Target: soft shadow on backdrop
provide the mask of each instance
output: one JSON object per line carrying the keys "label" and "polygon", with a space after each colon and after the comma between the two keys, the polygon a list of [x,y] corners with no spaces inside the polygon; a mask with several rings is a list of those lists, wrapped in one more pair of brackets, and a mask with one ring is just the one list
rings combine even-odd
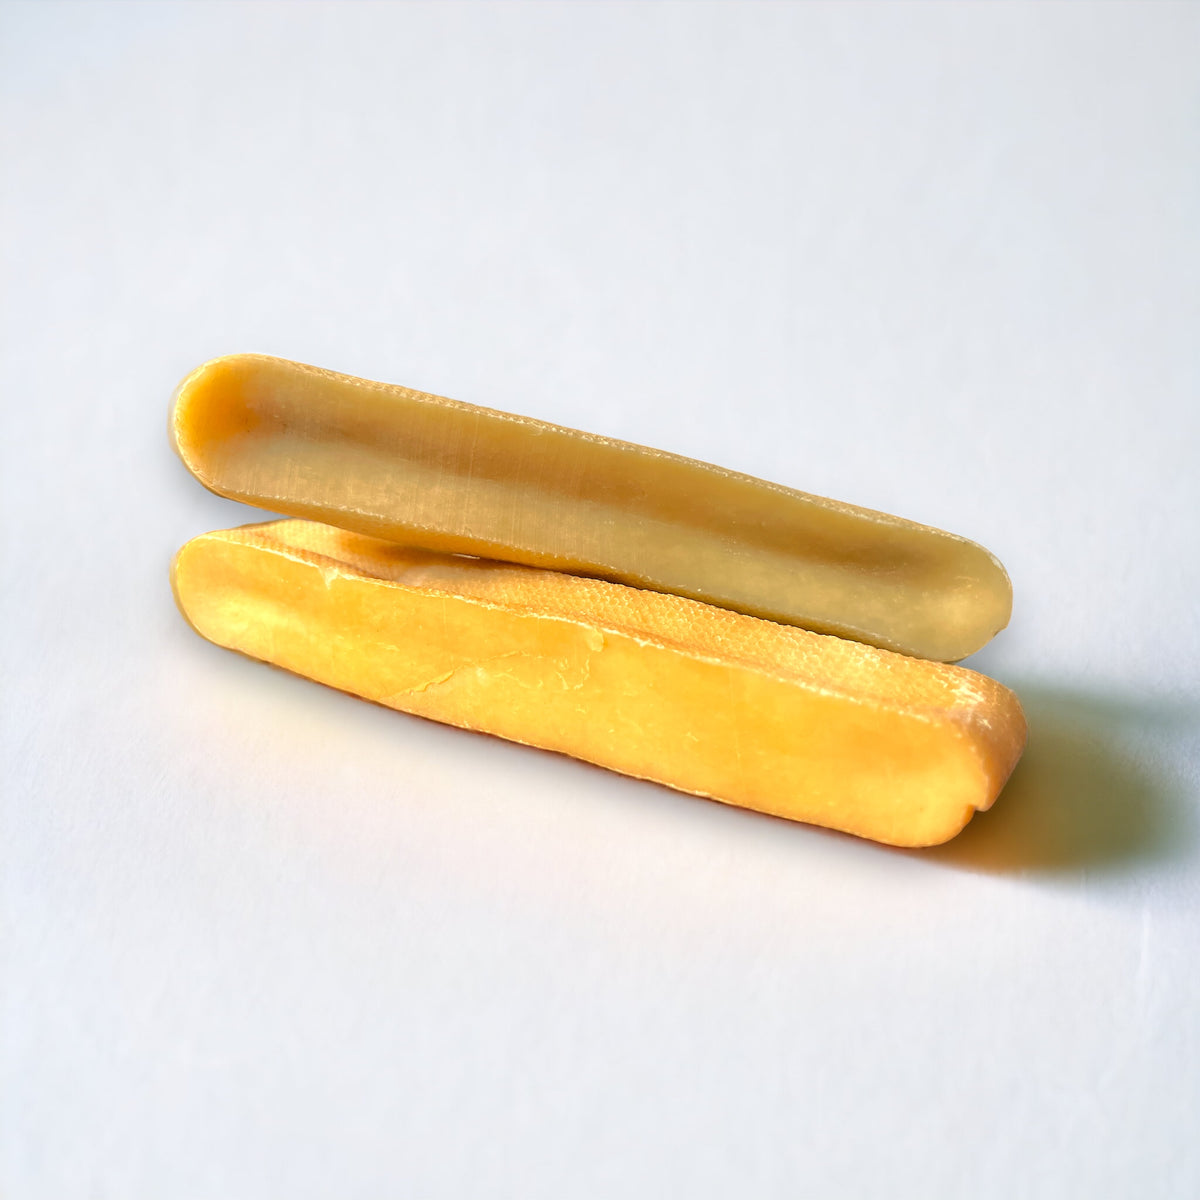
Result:
{"label": "soft shadow on backdrop", "polygon": [[1014,685],[1025,710],[1030,729],[1027,751],[991,811],[976,816],[960,836],[942,847],[914,852],[946,864],[983,872],[1028,872],[1063,876],[1080,872],[1131,873],[1186,855],[1195,843],[1198,821],[1182,783],[1153,768],[1154,755],[1137,753],[1143,740],[1192,736],[1200,725],[1200,705],[1184,700],[1148,700],[1050,688],[1042,684]]}

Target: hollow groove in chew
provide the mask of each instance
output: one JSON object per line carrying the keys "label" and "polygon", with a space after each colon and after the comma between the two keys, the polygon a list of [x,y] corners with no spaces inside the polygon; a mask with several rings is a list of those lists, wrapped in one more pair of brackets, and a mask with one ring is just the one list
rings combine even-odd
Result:
{"label": "hollow groove in chew", "polygon": [[900,845],[930,845],[949,838],[997,795],[1024,745],[1025,725],[1016,697],[996,682],[964,669],[914,659],[666,595],[557,572],[425,551],[302,521],[281,521],[204,535],[187,544],[177,556],[172,577],[179,605],[197,631],[212,641],[394,708],[555,751],[711,798]]}
{"label": "hollow groove in chew", "polygon": [[421,393],[263,356],[239,355],[208,362],[179,385],[172,420],[172,435],[183,461],[209,489],[264,508],[427,549],[483,556],[610,579],[937,660],[955,661],[977,650],[1007,623],[1012,605],[1009,578],[993,556],[970,541],[929,527],[792,490],[679,456]]}

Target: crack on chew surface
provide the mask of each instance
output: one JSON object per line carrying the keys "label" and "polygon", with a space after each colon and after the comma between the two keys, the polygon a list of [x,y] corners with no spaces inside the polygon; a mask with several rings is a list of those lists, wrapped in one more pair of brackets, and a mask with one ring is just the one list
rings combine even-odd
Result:
{"label": "crack on chew surface", "polygon": [[389,704],[404,696],[424,693],[440,688],[471,672],[481,679],[508,679],[519,686],[532,690],[544,688],[546,684],[545,678],[528,679],[518,673],[491,669],[497,664],[508,661],[523,660],[542,670],[549,667],[557,677],[562,692],[577,691],[583,688],[590,678],[591,656],[590,652],[577,667],[581,674],[577,681],[571,682],[568,677],[570,664],[564,659],[551,659],[524,651],[512,651],[474,661],[466,662],[421,683],[394,691],[380,698],[380,703]]}

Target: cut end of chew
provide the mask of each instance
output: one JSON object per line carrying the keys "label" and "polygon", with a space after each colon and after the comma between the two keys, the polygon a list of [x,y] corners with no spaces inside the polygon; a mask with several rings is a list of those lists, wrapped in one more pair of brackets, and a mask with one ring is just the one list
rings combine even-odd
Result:
{"label": "cut end of chew", "polygon": [[220,645],[393,708],[579,758],[627,774],[745,808],[832,828],[897,846],[932,846],[948,840],[995,800],[1024,747],[1026,727],[1016,696],[994,681],[959,667],[923,661],[674,596],[543,569],[432,552],[305,521],[280,521],[203,535],[182,547],[172,567],[172,583],[180,609],[197,633]]}

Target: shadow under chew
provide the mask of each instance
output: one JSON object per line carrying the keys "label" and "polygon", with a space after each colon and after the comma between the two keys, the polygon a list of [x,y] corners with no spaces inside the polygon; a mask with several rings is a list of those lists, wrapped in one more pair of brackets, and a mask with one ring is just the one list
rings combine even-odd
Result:
{"label": "shadow under chew", "polygon": [[1192,736],[1198,716],[1194,705],[1144,702],[1016,685],[1030,728],[1027,752],[992,809],[976,816],[959,837],[942,847],[916,852],[955,867],[994,873],[1026,871],[1048,874],[1069,874],[1083,869],[1124,872],[1186,853],[1195,836],[1193,807],[1179,786],[1154,765],[1155,745],[1165,736]]}

